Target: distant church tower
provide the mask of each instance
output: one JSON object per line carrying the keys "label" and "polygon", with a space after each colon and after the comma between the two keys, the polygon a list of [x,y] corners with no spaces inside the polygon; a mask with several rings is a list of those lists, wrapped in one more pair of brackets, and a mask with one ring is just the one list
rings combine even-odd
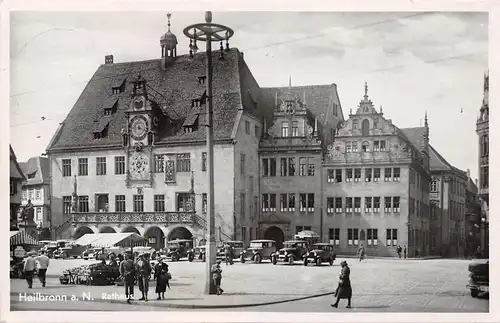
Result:
{"label": "distant church tower", "polygon": [[177,55],[177,45],[178,43],[177,38],[170,30],[170,26],[171,26],[170,22],[171,14],[169,13],[167,14],[168,22],[168,31],[162,35],[160,40],[161,50],[161,65],[162,69],[165,69],[173,63]]}

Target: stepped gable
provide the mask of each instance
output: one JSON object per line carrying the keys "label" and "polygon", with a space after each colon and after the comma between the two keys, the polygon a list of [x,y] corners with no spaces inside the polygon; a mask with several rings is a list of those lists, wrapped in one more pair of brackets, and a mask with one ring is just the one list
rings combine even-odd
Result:
{"label": "stepped gable", "polygon": [[[205,86],[198,78],[206,76],[206,52],[196,53],[192,58],[187,55],[177,56],[172,64],[163,70],[160,59],[112,64],[104,64],[99,67],[83,91],[56,134],[47,150],[54,150],[76,148],[117,147],[122,145],[122,131],[126,130],[126,119],[124,111],[129,107],[133,87],[130,81],[139,75],[146,80],[149,99],[157,103],[169,120],[181,125],[192,113],[199,113],[199,130],[187,133],[180,126],[177,131],[162,129],[156,134],[156,143],[164,143],[198,141],[206,139],[204,109],[192,108],[192,100],[203,94]],[[213,51],[213,78],[214,140],[230,139],[238,111],[242,106],[254,113],[249,103],[242,99],[242,93],[246,93],[245,87],[259,88],[252,76],[249,81],[251,74],[243,60],[241,53],[236,48],[224,52],[224,58],[220,59],[220,51]],[[104,109],[117,98],[116,111],[112,114],[109,121],[107,135],[99,139],[94,139],[92,131],[97,123],[104,117]],[[124,81],[123,93],[113,94],[113,85]],[[256,93],[254,101],[260,100],[260,93]]]}

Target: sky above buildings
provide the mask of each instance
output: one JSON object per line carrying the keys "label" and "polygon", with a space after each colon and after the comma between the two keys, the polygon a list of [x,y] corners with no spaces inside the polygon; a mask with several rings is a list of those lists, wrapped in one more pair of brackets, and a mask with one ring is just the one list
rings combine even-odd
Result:
{"label": "sky above buildings", "polygon": [[[439,13],[393,12],[389,13],[281,12],[213,12],[213,22],[227,25],[236,31],[229,44],[243,52],[246,62],[260,86],[287,86],[291,74],[292,85],[337,84],[343,112],[347,119],[350,109],[354,112],[364,93],[364,82],[368,82],[368,94],[378,109],[382,105],[385,117],[401,128],[421,126],[426,110],[429,118],[431,144],[453,165],[465,171],[469,167],[473,178],[477,177],[478,140],[475,131],[475,125],[483,94],[483,76],[488,66],[488,13]],[[11,71],[10,112],[10,141],[20,162],[43,153],[58,126],[71,109],[89,80],[108,54],[113,54],[115,63],[160,58],[159,38],[167,29],[166,12],[76,12],[12,12],[11,17],[10,45]],[[179,40],[178,55],[188,53],[189,40],[181,32],[187,25],[204,21],[204,12],[172,12],[171,30]],[[198,43],[201,51],[206,47],[203,43]]]}

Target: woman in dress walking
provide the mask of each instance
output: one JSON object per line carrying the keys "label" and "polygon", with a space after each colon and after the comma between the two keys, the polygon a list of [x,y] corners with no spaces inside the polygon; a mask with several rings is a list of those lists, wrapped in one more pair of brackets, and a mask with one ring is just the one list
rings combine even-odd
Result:
{"label": "woman in dress walking", "polygon": [[158,262],[155,267],[154,270],[154,276],[156,280],[156,288],[155,292],[159,295],[158,296],[157,300],[165,299],[165,294],[164,296],[167,286],[169,285],[170,273],[168,272],[169,268],[167,264],[163,262],[163,260],[160,255],[158,258]]}
{"label": "woman in dress walking", "polygon": [[341,264],[342,267],[336,292],[335,291],[336,302],[330,306],[337,308],[340,299],[347,299],[348,301],[346,308],[351,308],[351,303],[352,291],[350,279],[350,269],[348,266],[346,261],[342,261]]}

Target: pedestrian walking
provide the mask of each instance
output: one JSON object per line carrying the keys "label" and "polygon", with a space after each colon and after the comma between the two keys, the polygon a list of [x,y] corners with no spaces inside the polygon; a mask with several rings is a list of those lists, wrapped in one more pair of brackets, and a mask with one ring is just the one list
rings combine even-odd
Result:
{"label": "pedestrian walking", "polygon": [[134,298],[134,287],[135,269],[134,262],[130,254],[126,254],[125,260],[120,263],[119,271],[124,280],[125,292],[128,304],[132,303],[131,302]]}
{"label": "pedestrian walking", "polygon": [[165,296],[166,288],[169,287],[169,280],[171,279],[171,275],[169,272],[169,266],[165,263],[163,262],[163,258],[160,256],[158,256],[158,262],[154,269],[155,274],[154,275],[154,276],[156,280],[156,288],[155,292],[159,295],[158,296],[157,300],[165,299]]}
{"label": "pedestrian walking", "polygon": [[364,260],[365,256],[365,249],[362,243],[360,247],[358,250],[359,261],[362,262],[360,261]]}
{"label": "pedestrian walking", "polygon": [[398,245],[396,251],[397,249],[397,253],[400,260],[401,258],[402,249],[400,245]]}
{"label": "pedestrian walking", "polygon": [[407,249],[406,245],[404,245],[403,250],[404,259],[407,259]]}
{"label": "pedestrian walking", "polygon": [[141,254],[138,261],[136,266],[137,278],[139,289],[142,293],[142,297],[139,300],[149,301],[148,300],[149,280],[151,276],[151,266],[145,254]]}
{"label": "pedestrian walking", "polygon": [[225,261],[226,265],[233,264],[232,254],[231,250],[231,246],[229,244],[225,244],[224,246],[225,254]]}
{"label": "pedestrian walking", "polygon": [[221,260],[217,260],[216,264],[215,264],[212,266],[211,271],[213,275],[214,284],[215,284],[217,291],[217,295],[221,295],[223,293],[223,289],[221,288],[222,270],[220,266],[221,262]]}
{"label": "pedestrian walking", "polygon": [[342,267],[337,288],[335,292],[336,302],[330,306],[337,308],[340,299],[347,299],[348,301],[346,308],[351,308],[352,289],[350,279],[350,269],[346,261],[342,261],[341,264]]}
{"label": "pedestrian walking", "polygon": [[36,268],[36,261],[34,257],[34,253],[30,252],[25,260],[23,269],[25,278],[27,282],[29,288],[31,289],[33,284],[33,278],[34,272]]}
{"label": "pedestrian walking", "polygon": [[36,262],[38,262],[38,277],[43,287],[47,286],[46,285],[46,273],[49,266],[50,260],[46,255],[44,250],[41,250],[41,255],[35,258]]}

